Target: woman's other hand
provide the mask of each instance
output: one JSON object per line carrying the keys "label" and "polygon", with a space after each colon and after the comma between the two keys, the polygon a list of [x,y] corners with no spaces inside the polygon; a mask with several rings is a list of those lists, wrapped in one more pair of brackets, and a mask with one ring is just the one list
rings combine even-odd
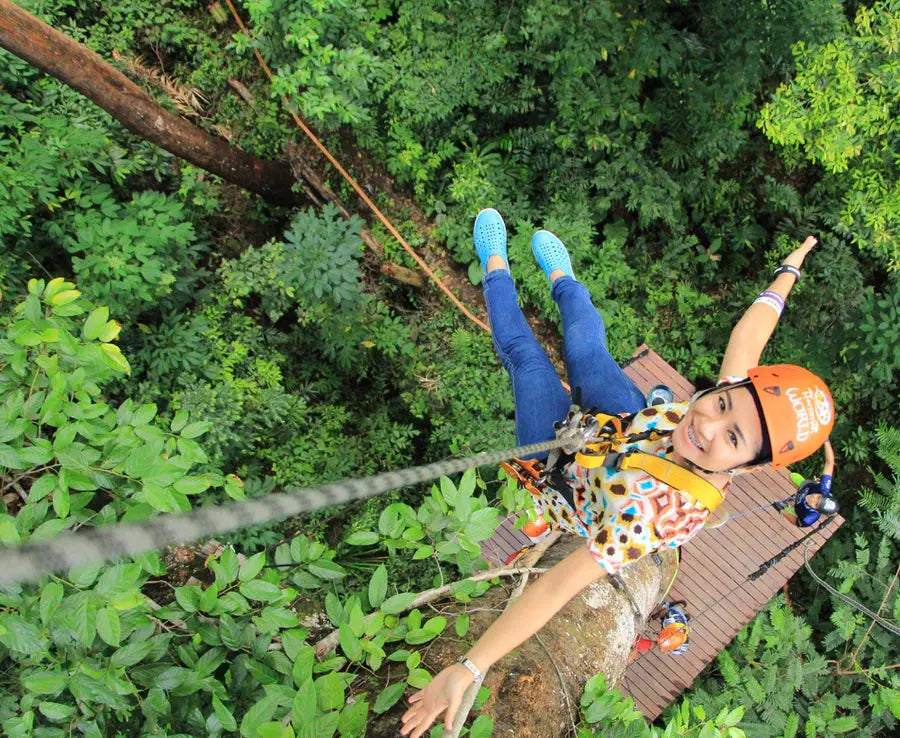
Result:
{"label": "woman's other hand", "polygon": [[782,263],[800,269],[807,255],[818,242],[816,238],[812,236],[808,236],[801,245],[787,256]]}
{"label": "woman's other hand", "polygon": [[452,724],[467,688],[473,683],[473,673],[461,664],[455,664],[438,673],[426,687],[409,698],[411,706],[402,717],[403,726],[400,735],[417,738],[425,733],[434,721],[442,712],[446,711],[444,722],[448,730],[452,728]]}

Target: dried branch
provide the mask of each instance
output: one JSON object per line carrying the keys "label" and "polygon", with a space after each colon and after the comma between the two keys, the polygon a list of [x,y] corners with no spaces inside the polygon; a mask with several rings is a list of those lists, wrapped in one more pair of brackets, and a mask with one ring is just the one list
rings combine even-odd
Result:
{"label": "dried branch", "polygon": [[141,56],[130,58],[113,49],[112,53],[113,59],[121,64],[130,76],[140,78],[163,90],[167,95],[180,113],[185,115],[198,116],[203,113],[203,105],[208,102],[199,89],[182,83],[179,79],[147,66],[145,59]]}
{"label": "dried branch", "polygon": [[[460,581],[477,582],[501,577],[505,577],[534,572],[541,573],[545,569],[527,568],[520,566],[501,569],[489,569]],[[453,583],[421,592],[416,598],[405,610],[411,610],[450,594],[457,583]],[[339,630],[334,630],[315,644],[315,651],[317,658],[322,658],[328,653],[337,647],[339,640]],[[368,622],[375,614],[371,612],[364,620]]]}

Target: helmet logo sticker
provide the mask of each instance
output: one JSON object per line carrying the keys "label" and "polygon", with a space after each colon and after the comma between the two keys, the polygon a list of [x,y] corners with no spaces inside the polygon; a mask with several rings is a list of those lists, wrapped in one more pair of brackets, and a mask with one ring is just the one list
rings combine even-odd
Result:
{"label": "helmet logo sticker", "polygon": [[816,388],[813,394],[813,399],[816,417],[821,425],[826,425],[831,421],[833,412],[832,405],[824,391],[820,388]]}
{"label": "helmet logo sticker", "polygon": [[[786,393],[796,417],[796,438],[798,442],[804,442],[813,434],[817,433],[820,427],[820,416],[817,411],[814,389],[810,388],[801,392],[797,387],[790,387]],[[830,406],[825,407],[827,414],[830,420]]]}
{"label": "helmet logo sticker", "polygon": [[777,386],[768,386],[764,388],[764,391],[770,394],[777,396],[781,396],[781,388]]}

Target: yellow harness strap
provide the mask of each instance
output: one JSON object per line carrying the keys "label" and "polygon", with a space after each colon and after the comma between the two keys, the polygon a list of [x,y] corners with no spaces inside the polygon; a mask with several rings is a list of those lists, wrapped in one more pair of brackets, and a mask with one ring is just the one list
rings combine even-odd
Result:
{"label": "yellow harness strap", "polygon": [[[618,459],[617,468],[625,470],[634,469],[643,471],[663,483],[677,490],[712,512],[724,501],[724,494],[712,484],[698,475],[662,457],[640,452],[625,453]],[[609,443],[601,443],[588,446],[595,453],[586,453],[580,452],[575,455],[575,462],[586,468],[591,469],[607,465]]]}

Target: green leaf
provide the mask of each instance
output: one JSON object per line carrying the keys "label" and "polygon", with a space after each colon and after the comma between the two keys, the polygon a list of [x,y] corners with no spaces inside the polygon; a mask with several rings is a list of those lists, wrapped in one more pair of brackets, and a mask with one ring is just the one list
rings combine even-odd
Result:
{"label": "green leaf", "polygon": [[339,580],[346,576],[347,572],[344,568],[335,562],[327,559],[320,559],[310,563],[308,566],[310,573],[318,577],[327,581],[332,581]]}
{"label": "green leaf", "polygon": [[237,728],[237,723],[232,713],[226,705],[217,697],[213,694],[212,702],[214,713],[225,730],[234,732]]}
{"label": "green leaf", "polygon": [[494,722],[492,717],[485,714],[477,716],[470,729],[469,738],[490,738],[494,727]]}
{"label": "green leaf", "polygon": [[39,630],[35,625],[12,613],[6,613],[0,612],[0,642],[10,649],[27,655],[38,652],[45,646]]}
{"label": "green leaf", "polygon": [[212,427],[212,423],[208,421],[198,421],[186,425],[181,431],[181,436],[184,438],[192,439],[200,436],[208,432]]}
{"label": "green leaf", "polygon": [[145,658],[156,645],[153,640],[141,641],[143,642],[130,643],[118,649],[112,656],[109,663],[115,668],[126,668],[135,665]]}
{"label": "green leaf", "polygon": [[243,582],[255,579],[263,568],[266,562],[266,555],[265,551],[260,551],[247,559],[240,566],[238,578]]}
{"label": "green leaf", "polygon": [[458,492],[457,488],[452,481],[447,477],[440,477],[440,490],[444,499],[451,507],[455,507],[457,503]]}
{"label": "green leaf", "polygon": [[36,673],[21,678],[21,682],[27,691],[37,694],[48,694],[55,695],[61,693],[68,683],[68,676],[61,671],[55,670]]}
{"label": "green leaf", "polygon": [[234,550],[230,545],[224,548],[219,560],[224,575],[223,580],[220,584],[223,586],[232,583],[238,578],[239,572],[239,565],[237,556]]}
{"label": "green leaf", "polygon": [[33,482],[29,490],[28,499],[29,504],[36,502],[47,496],[56,486],[57,482],[57,478],[55,474],[50,473],[43,475]]}
{"label": "green leaf", "polygon": [[423,629],[436,635],[439,635],[446,628],[447,620],[445,616],[436,616],[425,622]]}
{"label": "green leaf", "polygon": [[51,581],[42,588],[39,607],[41,622],[46,625],[51,619],[57,608],[62,601],[64,592],[63,587],[59,582]]}
{"label": "green leaf", "polygon": [[413,687],[418,689],[422,689],[429,684],[432,679],[432,675],[427,670],[419,668],[415,668],[410,671],[407,680],[408,684]]}
{"label": "green leaf", "polygon": [[739,705],[730,711],[721,722],[722,725],[726,727],[736,726],[740,722],[743,717],[744,711],[744,705]]}
{"label": "green leaf", "polygon": [[186,425],[189,419],[189,413],[185,411],[179,411],[175,413],[170,425],[170,429],[172,433],[179,433]]}
{"label": "green leaf", "polygon": [[403,612],[410,607],[417,597],[416,593],[400,593],[385,600],[381,605],[381,610],[386,613],[391,614],[398,614]]}
{"label": "green leaf", "polygon": [[62,488],[57,488],[54,492],[52,502],[54,511],[60,519],[68,516],[70,511],[70,495],[68,489]]}
{"label": "green leaf", "polygon": [[201,588],[196,584],[190,584],[178,587],[174,591],[175,599],[181,608],[188,613],[196,612],[199,608],[200,600],[202,593]]}
{"label": "green leaf", "polygon": [[255,703],[244,715],[240,724],[240,734],[246,738],[250,738],[257,735],[258,727],[271,719],[278,705],[278,698],[272,695],[268,695]]}
{"label": "green leaf", "polygon": [[469,616],[467,613],[463,613],[458,615],[455,621],[455,625],[454,625],[456,634],[460,637],[464,637],[468,631],[469,627]]}
{"label": "green leaf", "polygon": [[352,661],[360,661],[363,652],[360,639],[353,633],[348,623],[341,623],[339,627],[339,641],[344,654]]}
{"label": "green leaf", "polygon": [[131,374],[131,368],[129,363],[125,358],[118,346],[111,343],[101,343],[100,347],[102,355],[106,363],[112,368],[127,374]]}
{"label": "green leaf", "polygon": [[373,710],[376,714],[380,714],[391,708],[403,696],[406,686],[406,682],[397,682],[383,690],[377,697]]}
{"label": "green leaf", "polygon": [[69,290],[65,290],[57,293],[48,299],[48,302],[52,305],[57,307],[64,306],[76,300],[82,294],[77,290],[71,289]]}
{"label": "green leaf", "polygon": [[313,668],[315,661],[315,650],[312,646],[304,645],[296,656],[292,670],[292,678],[295,685],[299,687],[312,678]]}
{"label": "green leaf", "polygon": [[109,318],[109,311],[108,307],[103,306],[93,309],[84,322],[82,329],[82,335],[84,339],[89,341],[98,338],[105,325]]}
{"label": "green leaf", "polygon": [[254,734],[254,738],[294,738],[295,734],[293,728],[289,725],[285,725],[278,721],[271,721],[259,725]]}
{"label": "green leaf", "polygon": [[380,607],[384,601],[387,590],[387,571],[385,566],[382,564],[378,566],[373,574],[368,587],[368,597],[370,605],[374,608]]}
{"label": "green leaf", "polygon": [[476,260],[470,263],[467,272],[471,284],[476,286],[480,284],[484,277],[484,271],[482,268],[480,261]]}
{"label": "green leaf", "polygon": [[38,710],[47,718],[52,721],[60,722],[69,719],[76,713],[76,706],[50,701],[41,701],[38,706]]}
{"label": "green leaf", "polygon": [[345,542],[350,545],[364,546],[377,544],[380,540],[380,538],[378,534],[372,531],[359,531],[352,534],[345,539]]}
{"label": "green leaf", "polygon": [[154,509],[165,512],[174,512],[179,509],[172,492],[168,489],[162,486],[148,482],[142,485],[140,492],[135,497],[151,505]]}
{"label": "green leaf", "polygon": [[232,499],[240,500],[245,498],[244,485],[243,481],[234,474],[230,474],[225,477],[224,491]]}
{"label": "green leaf", "polygon": [[97,632],[101,639],[111,646],[118,647],[121,637],[121,626],[118,613],[115,609],[108,607],[102,607],[97,614],[96,624]]}
{"label": "green leaf", "polygon": [[157,406],[153,403],[149,403],[141,406],[135,411],[131,419],[130,424],[133,426],[141,426],[149,424],[157,414]]}
{"label": "green leaf", "polygon": [[835,733],[844,733],[856,729],[858,726],[857,718],[852,715],[845,715],[833,719],[828,722],[828,726],[829,730]]}
{"label": "green leaf", "polygon": [[369,705],[366,699],[357,696],[356,701],[345,705],[341,711],[338,724],[338,731],[341,738],[360,738],[364,735],[367,721]]}
{"label": "green leaf", "polygon": [[323,711],[328,711],[341,708],[343,706],[345,698],[344,693],[344,682],[342,676],[334,671],[315,680],[315,684],[319,709]]}
{"label": "green leaf", "polygon": [[316,714],[317,700],[316,690],[311,677],[299,687],[294,697],[292,705],[292,724],[299,732],[302,728],[312,726]]}
{"label": "green leaf", "polygon": [[437,634],[423,628],[416,628],[408,631],[404,638],[406,642],[411,645],[419,645],[434,639],[437,635]]}
{"label": "green leaf", "polygon": [[208,489],[211,485],[211,481],[204,477],[193,476],[191,477],[185,477],[175,482],[173,486],[179,492],[186,495],[198,494]]}
{"label": "green leaf", "polygon": [[240,593],[249,599],[265,602],[269,602],[277,599],[282,596],[282,589],[277,585],[263,580],[255,579],[241,583],[239,589]]}

